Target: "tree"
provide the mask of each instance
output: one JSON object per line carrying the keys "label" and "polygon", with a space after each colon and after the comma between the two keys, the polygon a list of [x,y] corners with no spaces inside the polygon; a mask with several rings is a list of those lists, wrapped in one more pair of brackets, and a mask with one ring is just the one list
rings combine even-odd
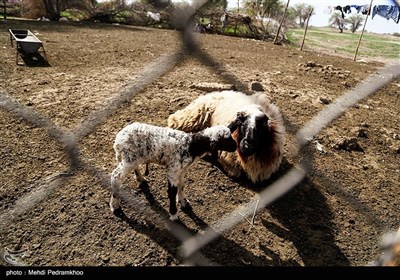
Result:
{"label": "tree", "polygon": [[353,34],[359,27],[361,27],[362,26],[364,19],[363,15],[359,14],[354,14],[356,15],[352,15],[345,19],[346,23],[350,24],[350,28]]}
{"label": "tree", "polygon": [[203,5],[201,9],[204,10],[221,9],[226,10],[228,5],[228,1],[226,0],[210,0],[204,5]]}
{"label": "tree", "polygon": [[43,0],[44,5],[46,10],[47,16],[50,20],[54,21],[58,21],[60,17],[62,2],[64,1],[60,0]]}
{"label": "tree", "polygon": [[[60,18],[60,13],[64,10],[70,8],[89,9],[93,9],[94,5],[97,3],[96,1],[88,0],[79,1],[75,0],[43,0],[44,5],[46,12],[48,18],[53,21],[58,21]],[[124,0],[116,1],[117,2],[125,2]]]}
{"label": "tree", "polygon": [[99,3],[95,0],[21,0],[23,9],[23,13],[25,17],[34,18],[45,16],[53,21],[57,21],[61,16],[61,12],[70,9],[75,9],[86,12],[88,16],[95,14],[98,8],[104,6],[109,6],[113,9],[119,8],[122,6],[127,7],[126,0],[113,0],[109,2]]}
{"label": "tree", "polygon": [[285,5],[280,2],[282,1],[278,0],[262,0],[264,1],[260,1],[262,5],[262,9],[263,13],[260,16],[264,17],[277,18],[278,16],[283,14],[284,8]]}
{"label": "tree", "polygon": [[339,28],[340,32],[341,33],[342,33],[344,28],[345,22],[343,16],[342,18],[342,13],[339,11],[334,11],[331,15],[329,19],[329,21],[330,25],[334,27],[337,26]]}
{"label": "tree", "polygon": [[46,10],[44,4],[42,0],[22,0],[22,15],[27,18],[38,18],[46,15]]}
{"label": "tree", "polygon": [[[304,25],[306,21],[309,16],[311,10],[315,8],[311,5],[308,5],[304,3],[294,5],[291,9],[293,13],[294,13],[296,18],[299,20],[299,24],[301,28],[304,28]],[[315,14],[314,11],[311,15]]]}
{"label": "tree", "polygon": [[247,14],[253,17],[258,17],[262,18],[266,17],[271,18],[276,18],[280,15],[283,14],[284,6],[281,2],[280,0],[243,0],[243,6],[246,13]]}
{"label": "tree", "polygon": [[2,7],[4,20],[8,19],[7,18],[7,16],[13,16],[17,17],[21,16],[22,9],[22,5],[21,0],[1,0],[0,3],[1,1],[0,7]]}

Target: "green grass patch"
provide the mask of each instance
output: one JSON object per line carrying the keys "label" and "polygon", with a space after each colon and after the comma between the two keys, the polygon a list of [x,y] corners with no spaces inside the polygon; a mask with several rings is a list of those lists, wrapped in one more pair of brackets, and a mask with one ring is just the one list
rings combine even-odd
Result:
{"label": "green grass patch", "polygon": [[[334,52],[347,55],[353,55],[357,47],[361,32],[351,33],[348,29],[341,33],[337,29],[331,28],[310,28],[307,32],[305,43],[305,47],[310,49],[314,48],[323,49],[329,52]],[[377,57],[389,59],[395,59],[400,57],[400,37],[393,35],[394,36],[369,33],[364,33],[361,42],[358,55],[360,56],[373,57]],[[302,41],[304,33],[304,29],[295,28],[297,29],[290,29],[286,34],[289,40],[296,46],[300,45]]]}
{"label": "green grass patch", "polygon": [[224,33],[228,35],[241,35],[250,34],[250,32],[247,27],[242,25],[238,25],[236,29],[236,34],[235,32],[235,28],[234,26],[230,26],[226,27],[225,31]]}

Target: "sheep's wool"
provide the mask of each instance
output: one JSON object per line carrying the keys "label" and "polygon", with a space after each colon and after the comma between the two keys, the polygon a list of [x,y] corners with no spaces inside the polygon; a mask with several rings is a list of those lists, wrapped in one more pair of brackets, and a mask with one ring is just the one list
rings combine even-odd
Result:
{"label": "sheep's wool", "polygon": [[285,129],[282,116],[277,106],[271,103],[265,93],[257,93],[250,95],[235,91],[219,91],[200,96],[183,109],[177,111],[169,116],[168,121],[169,127],[189,132],[198,131],[210,127],[221,125],[227,125],[235,120],[238,112],[246,112],[251,121],[261,114],[265,114],[269,119],[268,124],[272,142],[271,144],[265,147],[269,152],[262,154],[256,154],[245,158],[241,157],[238,152],[220,152],[218,160],[230,176],[237,177],[245,173],[250,180],[255,183],[269,178],[279,167],[282,160],[285,138]]}

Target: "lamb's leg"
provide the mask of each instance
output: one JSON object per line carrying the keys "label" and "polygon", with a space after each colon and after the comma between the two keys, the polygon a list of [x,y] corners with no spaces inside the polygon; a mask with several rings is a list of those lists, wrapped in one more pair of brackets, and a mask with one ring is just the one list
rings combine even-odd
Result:
{"label": "lamb's leg", "polygon": [[146,182],[145,178],[144,178],[139,169],[140,168],[135,168],[134,173],[135,171],[136,179],[140,184],[141,184],[145,182]]}
{"label": "lamb's leg", "polygon": [[116,211],[120,210],[121,209],[120,202],[120,188],[122,183],[130,172],[132,169],[134,167],[123,162],[119,162],[119,163],[112,173],[111,178],[111,187],[112,193],[110,201],[110,206],[111,212],[116,213]]}
{"label": "lamb's leg", "polygon": [[[179,162],[170,162],[167,167],[168,187],[169,209],[170,219],[173,220],[177,220],[178,218],[178,210],[176,207],[176,201],[178,200],[178,189],[181,185],[180,183],[183,178],[184,169],[183,171],[182,166]],[[182,195],[182,189],[180,189],[179,191]]]}
{"label": "lamb's leg", "polygon": [[171,181],[168,181],[168,194],[170,205],[169,203],[169,208],[170,220],[178,220],[178,216],[176,202],[177,191],[177,187],[174,185],[169,182]]}
{"label": "lamb's leg", "polygon": [[180,204],[181,208],[184,208],[188,206],[189,202],[186,197],[184,193],[184,187],[185,183],[184,178],[184,174],[181,174],[179,177],[178,191],[177,196],[178,203]]}
{"label": "lamb's leg", "polygon": [[117,166],[113,171],[111,177],[111,189],[112,193],[109,205],[110,205],[111,212],[114,213],[121,208],[120,205],[120,187],[122,183],[122,178],[124,177],[123,170],[124,172],[123,164],[120,162]]}

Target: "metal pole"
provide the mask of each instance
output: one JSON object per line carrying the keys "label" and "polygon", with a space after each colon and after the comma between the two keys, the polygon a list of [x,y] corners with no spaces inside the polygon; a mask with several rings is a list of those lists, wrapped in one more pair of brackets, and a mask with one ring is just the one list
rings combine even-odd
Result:
{"label": "metal pole", "polygon": [[304,44],[306,36],[307,30],[308,30],[309,20],[313,12],[313,8],[312,8],[307,19],[305,30],[301,46],[300,50],[302,51],[303,49]]}
{"label": "metal pole", "polygon": [[357,54],[358,52],[362,37],[364,32],[368,17],[370,13],[372,8],[372,4],[373,0],[371,0],[369,7],[369,10],[366,17],[362,31],[360,35],[357,47],[355,52],[354,59],[352,60],[356,61]]}
{"label": "metal pole", "polygon": [[3,13],[4,20],[7,20],[7,14],[6,7],[7,9],[6,4],[6,0],[3,0],[3,2],[4,8],[3,6],[4,10],[4,15]]}
{"label": "metal pole", "polygon": [[291,0],[288,0],[286,6],[283,17],[280,24],[278,28],[278,30],[273,43],[276,44],[277,44],[278,37],[281,29],[281,27],[286,17],[288,8],[290,1]]}
{"label": "metal pole", "polygon": [[235,37],[236,35],[238,22],[240,11],[240,4],[239,0],[237,2],[237,17],[235,23],[234,32]]}

